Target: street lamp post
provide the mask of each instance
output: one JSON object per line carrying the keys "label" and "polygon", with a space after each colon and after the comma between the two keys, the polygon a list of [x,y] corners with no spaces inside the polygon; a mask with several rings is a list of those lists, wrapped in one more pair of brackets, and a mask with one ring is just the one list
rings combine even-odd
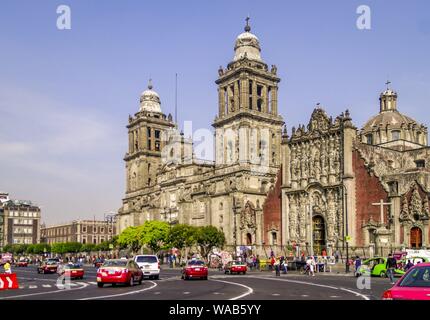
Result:
{"label": "street lamp post", "polygon": [[344,209],[345,215],[344,213],[345,221],[345,233],[344,231],[345,236],[344,240],[346,248],[346,259],[345,272],[348,273],[349,273],[350,270],[349,265],[349,246],[348,223],[348,202],[347,204],[348,191],[346,187],[343,183],[343,180],[342,183],[342,189],[344,192],[344,200],[345,198],[344,205]]}

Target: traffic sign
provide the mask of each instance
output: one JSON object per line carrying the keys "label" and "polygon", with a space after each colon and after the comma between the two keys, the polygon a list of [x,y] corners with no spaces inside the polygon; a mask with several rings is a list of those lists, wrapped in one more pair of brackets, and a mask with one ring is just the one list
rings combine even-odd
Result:
{"label": "traffic sign", "polygon": [[16,289],[19,287],[18,284],[17,278],[15,273],[11,273],[13,274],[0,274],[0,290],[11,289]]}

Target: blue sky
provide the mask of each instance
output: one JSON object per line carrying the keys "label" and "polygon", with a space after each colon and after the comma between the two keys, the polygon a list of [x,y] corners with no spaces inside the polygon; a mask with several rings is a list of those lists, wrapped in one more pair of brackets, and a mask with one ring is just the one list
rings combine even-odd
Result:
{"label": "blue sky", "polygon": [[[281,81],[279,88],[279,109],[289,129],[301,123],[307,123],[317,101],[334,117],[349,107],[355,124],[359,127],[370,117],[378,112],[378,97],[388,77],[399,94],[399,110],[429,125],[430,79],[430,2],[393,0],[365,1],[167,1],[70,1],[18,1],[0,0],[0,190],[9,192],[13,198],[30,199],[42,206],[43,220],[49,224],[64,222],[77,218],[102,218],[104,213],[118,210],[124,195],[125,175],[123,157],[127,148],[127,117],[138,110],[140,92],[145,90],[149,76],[153,78],[154,89],[161,95],[163,112],[173,114],[175,73],[179,75],[178,105],[180,122],[192,120],[194,129],[210,128],[217,110],[217,92],[215,83],[218,67],[232,61],[235,37],[243,31],[245,17],[250,14],[252,31],[259,37],[263,58],[269,66],[276,63]],[[56,27],[57,7],[62,4],[69,5],[72,12],[72,29],[60,31]],[[368,5],[371,10],[371,30],[359,30],[356,26],[358,5]]]}

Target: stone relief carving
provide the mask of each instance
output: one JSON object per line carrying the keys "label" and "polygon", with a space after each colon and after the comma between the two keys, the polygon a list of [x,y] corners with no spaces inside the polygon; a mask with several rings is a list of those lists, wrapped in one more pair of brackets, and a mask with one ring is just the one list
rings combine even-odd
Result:
{"label": "stone relief carving", "polygon": [[306,238],[306,222],[307,202],[307,198],[305,194],[301,194],[300,196],[299,205],[299,210],[298,215],[299,219],[299,226],[298,224],[300,240],[304,241]]}
{"label": "stone relief carving", "polygon": [[255,229],[257,227],[256,220],[256,210],[253,204],[249,201],[247,201],[241,213],[240,222],[240,229],[242,230],[247,228],[251,229]]}
{"label": "stone relief carving", "polygon": [[297,203],[296,196],[294,195],[290,195],[289,198],[289,229],[290,239],[295,240],[297,239]]}

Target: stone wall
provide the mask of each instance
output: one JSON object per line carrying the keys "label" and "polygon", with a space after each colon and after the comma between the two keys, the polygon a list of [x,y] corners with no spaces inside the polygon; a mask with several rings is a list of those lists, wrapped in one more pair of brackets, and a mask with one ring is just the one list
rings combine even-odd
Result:
{"label": "stone wall", "polygon": [[[388,201],[388,195],[377,177],[369,173],[362,158],[357,150],[353,150],[353,164],[356,187],[355,201],[356,203],[356,241],[354,241],[357,246],[361,246],[365,245],[364,231],[362,227],[363,225],[368,223],[369,221],[380,222],[380,207],[371,204],[378,202],[382,199],[386,202]],[[385,212],[385,219],[387,219],[387,208],[384,208]]]}

